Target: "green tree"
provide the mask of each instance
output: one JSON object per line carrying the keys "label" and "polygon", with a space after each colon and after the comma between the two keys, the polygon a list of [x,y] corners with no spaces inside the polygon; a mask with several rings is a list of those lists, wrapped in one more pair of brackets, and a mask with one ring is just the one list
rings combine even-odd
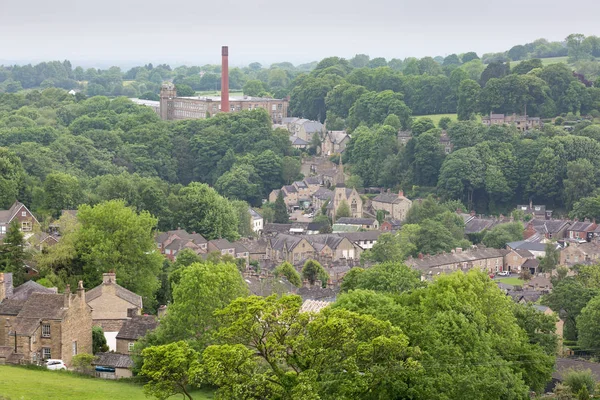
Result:
{"label": "green tree", "polygon": [[182,394],[185,399],[194,400],[189,392],[189,386],[195,383],[199,367],[199,353],[192,348],[189,344],[183,341],[179,341],[174,343],[158,346],[149,347],[143,350],[144,363],[140,374],[150,380],[144,387],[144,391],[147,396],[152,396],[161,400],[169,398],[174,395]]}
{"label": "green tree", "polygon": [[536,161],[527,186],[527,193],[536,198],[546,200],[547,202],[554,203],[560,191],[558,172],[560,159],[551,148],[544,148],[540,153]]}
{"label": "green tree", "polygon": [[461,82],[459,87],[458,94],[457,117],[459,121],[465,121],[473,119],[479,107],[478,100],[481,89],[480,85],[474,80],[469,79]]}
{"label": "green tree", "polygon": [[230,170],[219,177],[215,183],[215,189],[222,195],[230,199],[235,199],[249,202],[256,206],[260,204],[262,188],[261,182],[252,166],[248,165],[235,165]]}
{"label": "green tree", "polygon": [[567,179],[563,180],[564,187],[565,201],[567,208],[572,208],[575,202],[585,197],[590,195],[597,186],[598,180],[595,174],[595,170],[593,164],[587,159],[583,158],[578,160],[567,162]]}
{"label": "green tree", "polygon": [[[209,262],[205,263],[195,263],[183,268],[180,272],[179,282],[174,284],[173,291],[173,302],[169,307],[168,312],[155,332],[156,344],[162,344],[182,340],[189,341],[194,348],[199,351],[214,340],[214,335],[218,326],[218,322],[213,315],[215,311],[224,307],[234,299],[248,294],[248,289],[236,265],[230,262],[215,264]],[[219,282],[218,286],[214,282]]]}
{"label": "green tree", "polygon": [[94,326],[92,329],[92,338],[93,350],[93,354],[96,354],[100,352],[107,352],[109,348],[108,347],[106,339],[102,327],[98,326]]}
{"label": "green tree", "polygon": [[519,222],[514,222],[512,223],[502,224],[498,225],[484,235],[482,242],[488,247],[500,249],[506,247],[506,243],[523,240],[523,225]]}
{"label": "green tree", "polygon": [[0,146],[0,207],[3,209],[8,209],[15,201],[23,183],[24,175],[24,171],[19,158],[14,152]]}
{"label": "green tree", "polygon": [[556,243],[548,242],[545,247],[545,256],[541,259],[540,264],[540,268],[542,272],[552,272],[559,265],[560,259],[560,252],[557,248]]}
{"label": "green tree", "polygon": [[292,265],[287,262],[285,262],[275,268],[274,273],[276,277],[283,276],[292,284],[297,287],[302,287],[302,280],[300,275]]}
{"label": "green tree", "polygon": [[438,182],[438,178],[445,154],[442,146],[439,140],[439,135],[431,132],[427,132],[422,134],[416,138],[415,148],[414,155],[414,163],[413,172],[416,184],[424,186],[434,186]]}
{"label": "green tree", "polygon": [[[571,389],[572,393],[576,393],[579,394],[582,390],[586,390],[588,392],[588,396],[584,398],[589,399],[589,394],[595,393],[596,385],[597,384],[596,379],[592,373],[590,369],[577,371],[575,370],[569,370],[564,373],[564,378],[563,382]],[[585,397],[577,397],[581,399]]]}
{"label": "green tree", "polygon": [[277,198],[275,202],[274,211],[275,213],[273,222],[278,223],[289,223],[289,216],[287,212],[287,207],[283,195],[283,191],[280,190],[278,193]]}
{"label": "green tree", "polygon": [[599,351],[600,347],[600,297],[596,296],[589,301],[581,311],[576,319],[576,323],[578,334],[578,345],[584,350],[596,353]]}
{"label": "green tree", "polygon": [[61,210],[67,209],[68,210],[76,209],[80,202],[82,197],[81,189],[78,179],[73,176],[58,172],[47,174],[43,187],[44,191],[44,204],[47,209],[52,211],[52,212],[55,217],[59,216]]}
{"label": "green tree", "polygon": [[238,232],[241,237],[250,237],[254,235],[254,232],[252,226],[252,218],[250,212],[250,206],[244,201],[232,201],[231,203],[237,215],[238,225]]}
{"label": "green tree", "polygon": [[362,289],[388,293],[393,294],[398,294],[409,291],[421,286],[421,274],[401,263],[392,261],[393,262],[387,262],[365,269],[355,267],[350,271],[356,271],[350,275],[347,281],[346,276],[342,282],[341,289],[345,293],[351,290]]}
{"label": "green tree", "polygon": [[312,286],[318,280],[320,280],[323,287],[325,287],[329,279],[329,275],[321,265],[321,264],[314,260],[307,260],[304,265],[301,272],[302,278],[307,280]]}
{"label": "green tree", "polygon": [[20,222],[15,218],[9,226],[0,246],[0,269],[5,272],[11,272],[13,275],[13,282],[15,286],[21,285],[25,280],[25,270],[24,266],[28,255],[25,251],[25,242],[23,234],[20,230]]}
{"label": "green tree", "polygon": [[584,59],[588,59],[592,58],[592,48],[590,45],[590,43],[585,41],[585,36],[582,34],[570,34],[566,39],[566,43],[568,50],[569,57],[569,61],[572,62],[578,61]]}
{"label": "green tree", "polygon": [[225,238],[231,241],[237,240],[239,236],[237,232],[238,223],[236,214],[234,209],[229,201],[221,196],[212,188],[205,184],[193,182],[180,190],[171,209],[175,212],[175,224],[190,232],[196,232],[202,235],[209,240],[220,238]]}
{"label": "green tree", "polygon": [[574,203],[573,208],[570,214],[569,214],[571,218],[577,218],[582,220],[586,218],[600,220],[600,191],[596,191],[594,196],[586,197],[582,198]]}
{"label": "green tree", "polygon": [[191,97],[196,95],[196,93],[194,89],[188,85],[180,83],[176,85],[177,96],[182,97]]}
{"label": "green tree", "polygon": [[345,398],[405,398],[414,392],[415,383],[421,376],[422,368],[418,361],[419,351],[411,347],[400,329],[367,315],[361,315],[341,309],[334,310],[324,309],[317,316],[299,312],[302,301],[299,296],[284,296],[279,299],[276,295],[265,298],[255,296],[235,300],[226,308],[218,313],[224,322],[221,337],[225,340],[222,345],[208,347],[203,354],[203,368],[211,383],[219,387],[217,395],[224,398],[318,398],[322,399]]}
{"label": "green tree", "polygon": [[565,322],[565,338],[569,340],[576,340],[578,335],[577,326],[576,321],[582,310],[592,298],[594,298],[599,292],[598,288],[588,287],[581,280],[574,277],[566,277],[558,282],[553,288],[552,292],[545,295],[542,299],[542,304],[549,306],[552,310],[560,310]]}
{"label": "green tree", "polygon": [[340,218],[347,217],[351,217],[351,213],[350,208],[348,204],[345,200],[342,200],[338,206],[337,210],[336,211],[335,218],[336,220]]}
{"label": "green tree", "polygon": [[[301,162],[297,157],[284,156],[282,162],[282,176],[284,183],[288,185],[292,183],[292,182],[296,180],[301,179],[302,175],[301,174]],[[318,138],[318,134],[313,136]]]}
{"label": "green tree", "polygon": [[156,245],[154,239],[154,230],[158,221],[147,212],[136,213],[133,209],[128,207],[120,200],[113,200],[93,206],[83,205],[79,208],[77,219],[81,226],[79,230],[69,234],[76,235],[74,243],[77,256],[83,263],[84,280],[86,287],[94,287],[101,282],[103,272],[114,270],[117,274],[118,282],[126,288],[143,296],[145,304],[152,305],[155,292],[158,288],[159,284],[157,277],[161,269],[163,258],[156,250]]}

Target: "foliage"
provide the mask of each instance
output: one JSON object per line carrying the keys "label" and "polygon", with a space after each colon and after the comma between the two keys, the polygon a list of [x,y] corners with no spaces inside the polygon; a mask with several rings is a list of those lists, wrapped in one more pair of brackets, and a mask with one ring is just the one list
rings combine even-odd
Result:
{"label": "foliage", "polygon": [[341,286],[341,292],[347,292],[352,290],[361,289],[372,290],[380,292],[385,292],[393,294],[399,294],[416,288],[421,286],[420,273],[398,262],[386,262],[366,269],[356,268],[351,269],[345,276]]}
{"label": "foliage", "polygon": [[92,374],[94,370],[92,363],[94,360],[94,356],[91,354],[81,353],[76,355],[72,359],[72,366],[77,372],[85,374]]}
{"label": "foliage", "polygon": [[196,372],[199,367],[199,353],[197,352],[184,341],[179,341],[170,344],[150,347],[143,350],[144,364],[141,370],[141,374],[149,379],[149,383],[144,386],[144,392],[148,395],[161,400],[166,399],[177,394],[181,394],[187,399],[194,400],[188,390],[188,385],[194,384]]}
{"label": "foliage", "polygon": [[596,385],[596,380],[590,369],[585,370],[581,371],[570,370],[565,372],[563,381],[565,385],[569,387],[573,393],[579,393],[582,389],[586,389],[588,393],[593,394],[595,393]]}
{"label": "foliage", "polygon": [[351,217],[351,213],[350,208],[347,202],[348,201],[342,200],[339,204],[337,209],[336,211],[335,218],[336,220],[340,218],[347,217]]}
{"label": "foliage", "polygon": [[212,342],[215,331],[218,327],[217,321],[213,314],[215,310],[222,308],[235,298],[247,295],[248,289],[236,265],[230,262],[215,264],[207,262],[205,263],[195,263],[188,266],[181,267],[179,281],[173,286],[173,302],[169,306],[169,310],[154,334],[155,341],[151,344],[162,344],[185,340],[189,342],[196,350],[200,351],[208,344]]}
{"label": "foliage", "polygon": [[559,265],[560,259],[560,252],[557,247],[554,243],[551,242],[546,244],[545,249],[545,256],[541,259],[540,264],[540,268],[542,272],[552,272]]}
{"label": "foliage", "polygon": [[[589,301],[581,310],[580,314],[576,317],[576,323],[578,334],[578,345],[587,350],[593,352],[597,352],[600,347],[600,331],[598,328],[600,320],[600,299],[597,295]],[[578,390],[574,390],[576,393]]]}
{"label": "foliage", "polygon": [[313,260],[307,260],[304,265],[301,272],[302,278],[307,280],[313,286],[317,280],[320,280],[323,287],[326,287],[329,278],[329,274],[327,272],[317,261]]}
{"label": "foliage", "polygon": [[283,195],[283,191],[280,190],[277,196],[274,207],[274,218],[273,222],[278,223],[289,223],[289,216],[287,211],[287,207]]}
{"label": "foliage", "polygon": [[25,262],[29,257],[28,253],[25,252],[25,245],[24,236],[20,229],[20,222],[15,218],[9,226],[0,246],[0,270],[7,272],[11,272],[13,275],[13,284],[16,286],[21,285],[25,280]]}
{"label": "foliage", "polygon": [[512,222],[498,225],[486,233],[482,241],[487,247],[498,248],[504,248],[508,242],[523,240],[523,225],[518,222]]}
{"label": "foliage", "polygon": [[103,331],[102,327],[98,326],[94,326],[92,329],[92,340],[93,354],[101,352],[107,352],[109,348]]}
{"label": "foliage", "polygon": [[219,387],[217,395],[226,398],[319,398],[323,399],[378,398],[401,398],[416,395],[415,383],[421,375],[422,368],[419,362],[419,351],[409,346],[408,341],[400,329],[392,327],[390,323],[341,309],[333,310],[324,309],[318,314],[311,317],[308,313],[300,313],[301,297],[288,295],[280,298],[273,296],[263,298],[254,296],[235,300],[226,308],[218,313],[224,323],[220,333],[224,344],[207,347],[203,355],[203,369],[209,381]]}
{"label": "foliage", "polygon": [[297,287],[302,287],[302,280],[300,275],[292,265],[287,262],[285,262],[275,268],[274,273],[276,277],[280,276],[284,276],[290,283]]}

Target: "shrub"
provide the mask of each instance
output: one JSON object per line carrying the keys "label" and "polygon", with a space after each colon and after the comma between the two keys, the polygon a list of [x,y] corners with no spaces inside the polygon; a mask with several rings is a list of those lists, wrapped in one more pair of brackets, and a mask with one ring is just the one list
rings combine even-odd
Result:
{"label": "shrub", "polygon": [[594,377],[590,369],[584,370],[574,370],[572,369],[567,371],[564,375],[564,384],[570,388],[573,393],[579,394],[585,386],[589,393],[594,394],[595,390],[596,382]]}
{"label": "shrub", "polygon": [[72,366],[75,370],[75,371],[83,374],[92,375],[95,368],[91,365],[95,358],[92,354],[82,353],[78,354],[72,358]]}

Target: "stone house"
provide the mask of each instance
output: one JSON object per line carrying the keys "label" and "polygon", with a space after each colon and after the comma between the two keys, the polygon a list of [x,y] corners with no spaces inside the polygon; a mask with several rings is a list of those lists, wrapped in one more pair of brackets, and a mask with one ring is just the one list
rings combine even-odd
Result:
{"label": "stone house", "polygon": [[396,219],[394,220],[404,221],[408,212],[412,206],[412,201],[404,196],[403,191],[399,191],[398,195],[391,193],[381,193],[372,200],[372,208],[377,211],[382,209],[386,214],[386,218]]}
{"label": "stone house", "polygon": [[248,251],[249,256],[249,260],[260,261],[266,259],[267,239],[260,238],[258,239],[242,239],[241,242]]}
{"label": "stone house", "polygon": [[586,221],[581,221],[575,222],[567,229],[566,238],[575,240],[584,241],[590,241],[593,237],[594,231],[598,226],[594,220],[594,222]]}
{"label": "stone house", "polygon": [[355,218],[361,218],[363,214],[363,206],[361,197],[355,189],[346,188],[343,184],[336,186],[333,196],[333,198],[329,203],[327,207],[330,218],[335,221],[336,215],[341,205],[345,202],[350,207],[350,217]]}
{"label": "stone house", "polygon": [[295,136],[290,136],[289,139],[293,148],[301,150],[305,150],[306,149],[310,146],[309,142],[299,137]]}
{"label": "stone house", "polygon": [[102,327],[107,340],[107,344],[111,350],[116,350],[116,336],[123,325],[130,317],[130,313],[128,310],[134,308],[140,312],[143,306],[142,297],[117,284],[115,272],[103,273],[103,283],[87,292],[86,297],[87,304],[92,308],[92,315],[93,325]]}
{"label": "stone house", "polygon": [[379,229],[379,222],[374,218],[359,218],[343,217],[337,219],[335,223],[339,225],[353,225],[357,226],[361,229],[370,230],[375,230]]}
{"label": "stone house", "polygon": [[375,230],[369,230],[371,231],[357,232],[341,233],[337,234],[348,239],[352,242],[357,245],[363,250],[367,250],[372,248],[376,244],[378,239],[381,234],[386,232]]}
{"label": "stone house", "polygon": [[312,198],[312,205],[315,210],[320,211],[324,204],[332,199],[333,195],[333,191],[322,187],[313,193]]}
{"label": "stone house", "polygon": [[249,249],[245,247],[245,246],[242,241],[237,241],[233,243],[233,244],[235,251],[235,258],[238,259],[244,259],[246,263],[246,267],[249,263],[250,258],[249,255]]}
{"label": "stone house", "polygon": [[235,245],[230,242],[226,239],[216,239],[208,242],[208,253],[217,252],[222,255],[229,255],[235,258],[236,254]]}
{"label": "stone house", "polygon": [[181,229],[169,231],[159,234],[156,238],[157,246],[161,252],[166,257],[172,261],[176,259],[177,254],[181,251],[187,248],[191,249],[197,254],[203,254],[207,252],[207,240],[202,235],[195,233],[189,233]]}
{"label": "stone house", "polygon": [[380,228],[383,231],[387,231],[387,232],[400,230],[402,226],[402,221],[395,219],[387,219],[389,220],[385,220],[381,223]]}
{"label": "stone house", "polygon": [[488,248],[463,250],[460,247],[448,253],[444,253],[435,255],[427,255],[416,258],[409,258],[405,264],[420,271],[424,279],[430,279],[434,276],[444,273],[451,273],[458,270],[467,271],[475,268],[490,274],[496,273],[502,270],[505,255],[508,250]]}
{"label": "stone house", "polygon": [[596,262],[600,260],[600,243],[594,242],[589,242],[578,244],[572,243],[560,251],[560,265],[571,266],[577,264],[589,262]]}
{"label": "stone house", "polygon": [[23,232],[26,239],[33,234],[35,225],[39,227],[39,221],[23,203],[17,201],[7,210],[0,210],[0,239],[4,236],[8,230],[9,226],[14,220],[18,221],[20,229]]}
{"label": "stone house", "polygon": [[0,356],[0,362],[17,363],[39,363],[49,358],[62,359],[67,366],[71,366],[72,357],[81,353],[92,353],[92,310],[86,303],[83,284],[80,280],[76,294],[72,295],[68,286],[64,294],[32,292],[26,300],[5,299],[0,304],[0,316],[2,320],[0,327]]}
{"label": "stone house", "polygon": [[310,202],[312,194],[311,191],[310,187],[303,181],[295,181],[292,185],[296,190],[298,202]]}
{"label": "stone house", "polygon": [[124,322],[116,337],[116,353],[132,355],[134,343],[150,331],[154,330],[158,325],[158,321],[155,316],[147,315],[139,315],[137,309],[131,308],[128,315],[130,319]]}
{"label": "stone house", "polygon": [[305,178],[303,182],[308,186],[311,196],[318,190],[320,189],[323,183],[322,178],[318,176],[310,176]]}
{"label": "stone house", "polygon": [[307,239],[319,254],[324,262],[331,261],[335,262],[344,259],[359,259],[363,249],[347,238],[343,236],[332,234],[318,234],[316,235],[310,235]]}
{"label": "stone house", "polygon": [[523,132],[528,130],[533,129],[541,128],[543,125],[541,119],[538,117],[530,117],[526,115],[522,116],[514,114],[510,115],[500,114],[496,114],[490,113],[490,115],[482,118],[482,123],[487,126],[504,125],[504,124],[511,125],[515,126],[519,131]]}
{"label": "stone house", "polygon": [[344,131],[327,131],[324,135],[322,142],[321,149],[321,154],[325,156],[329,156],[335,154],[340,154],[344,152],[348,143],[350,140],[350,136]]}
{"label": "stone house", "polygon": [[513,272],[520,273],[523,265],[527,260],[536,258],[529,250],[523,249],[510,249],[504,257],[504,266],[503,271],[508,271]]}
{"label": "stone house", "polygon": [[534,205],[532,202],[528,205],[517,205],[516,210],[522,211],[526,215],[532,215],[536,218],[543,219],[551,219],[553,211],[551,210],[547,210],[545,205]]}
{"label": "stone house", "polygon": [[524,237],[527,238],[531,237],[536,234],[540,237],[543,237],[550,240],[559,240],[564,238],[568,229],[571,224],[570,222],[566,220],[553,219],[549,220],[535,218],[529,221],[525,229]]}
{"label": "stone house", "polygon": [[298,204],[298,193],[296,188],[292,185],[286,185],[280,189],[276,189],[272,191],[269,195],[269,202],[273,203],[276,201],[280,191],[282,191],[285,204],[289,208]]}
{"label": "stone house", "polygon": [[307,239],[301,236],[280,234],[275,237],[267,239],[266,254],[267,259],[278,262],[286,261],[292,264],[297,264],[306,260],[314,257],[315,249]]}
{"label": "stone house", "polygon": [[[521,241],[511,242],[507,243],[507,249],[520,250],[529,250],[534,256],[534,258],[541,258],[545,257],[546,253],[546,243],[538,242],[531,242],[523,240]],[[558,251],[560,249],[560,245],[556,244],[555,246]]]}

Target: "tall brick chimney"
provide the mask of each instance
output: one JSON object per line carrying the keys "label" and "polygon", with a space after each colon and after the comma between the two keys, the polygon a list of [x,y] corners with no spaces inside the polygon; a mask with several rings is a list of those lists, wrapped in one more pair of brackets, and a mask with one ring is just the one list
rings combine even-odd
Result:
{"label": "tall brick chimney", "polygon": [[222,55],[221,88],[221,112],[230,112],[229,97],[229,92],[228,69],[228,46],[222,46]]}

